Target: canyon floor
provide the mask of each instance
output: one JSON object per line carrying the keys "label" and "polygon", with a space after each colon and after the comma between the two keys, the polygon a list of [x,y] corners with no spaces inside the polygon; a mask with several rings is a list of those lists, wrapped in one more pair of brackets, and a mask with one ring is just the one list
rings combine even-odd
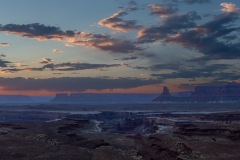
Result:
{"label": "canyon floor", "polygon": [[[27,110],[15,111],[7,111],[3,109],[0,112],[2,119],[0,123],[0,159],[3,160],[56,160],[128,160],[240,160],[240,112],[227,112],[207,113],[203,112],[195,113],[190,113],[151,111],[122,112],[114,111],[100,111],[95,113],[91,112],[87,114],[55,112],[25,111]],[[49,120],[50,115],[54,117],[54,120]],[[18,117],[17,121],[13,117]],[[33,120],[31,118],[38,116]],[[7,118],[11,118],[8,122]],[[24,117],[22,121],[19,120]],[[31,117],[30,119],[25,117]]]}

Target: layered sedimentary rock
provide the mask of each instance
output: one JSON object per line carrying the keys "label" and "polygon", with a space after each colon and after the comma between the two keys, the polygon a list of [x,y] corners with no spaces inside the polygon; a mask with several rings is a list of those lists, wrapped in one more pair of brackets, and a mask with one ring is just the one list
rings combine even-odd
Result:
{"label": "layered sedimentary rock", "polygon": [[125,103],[124,104],[128,103],[133,104],[149,103],[151,102],[153,98],[157,96],[157,94],[130,94],[112,93],[108,94],[88,93],[70,93],[72,94],[64,93],[56,94],[56,95],[54,99],[52,99],[52,102],[57,103],[67,103],[94,104],[121,104]]}
{"label": "layered sedimentary rock", "polygon": [[155,99],[153,101],[165,103],[239,103],[240,101],[240,84],[236,83],[228,83],[227,85],[223,86],[196,86],[193,93],[190,96],[186,97],[174,97],[169,94],[169,91],[167,87],[164,87],[161,95]]}
{"label": "layered sedimentary rock", "polygon": [[236,83],[228,83],[227,85],[223,86],[199,86],[195,87],[195,90],[192,95],[194,97],[240,97],[240,84]]}

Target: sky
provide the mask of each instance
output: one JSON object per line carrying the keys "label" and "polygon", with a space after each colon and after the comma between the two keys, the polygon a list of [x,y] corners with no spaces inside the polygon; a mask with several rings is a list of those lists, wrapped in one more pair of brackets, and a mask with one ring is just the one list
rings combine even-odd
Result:
{"label": "sky", "polygon": [[93,0],[23,0],[19,1],[13,0],[0,0],[0,94],[50,95],[57,93],[70,93],[74,92],[85,93],[160,93],[163,86],[168,86],[171,92],[191,90],[198,85],[219,85],[230,82],[240,82],[240,31],[240,0],[234,0],[114,0],[103,0],[99,1]]}

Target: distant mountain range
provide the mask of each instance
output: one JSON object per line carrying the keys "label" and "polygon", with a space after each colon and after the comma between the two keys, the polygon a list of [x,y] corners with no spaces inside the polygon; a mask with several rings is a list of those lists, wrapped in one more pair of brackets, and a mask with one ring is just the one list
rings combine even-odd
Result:
{"label": "distant mountain range", "polygon": [[53,101],[50,102],[57,103],[67,103],[86,104],[137,104],[152,103],[152,100],[158,96],[160,94],[129,94],[115,93],[107,94],[87,93],[74,93],[70,94],[64,93],[60,93],[62,94],[56,94],[55,98],[51,100]]}
{"label": "distant mountain range", "polygon": [[15,104],[32,103],[45,103],[50,102],[50,100],[54,97],[50,96],[35,96],[19,95],[0,95],[0,104]]}
{"label": "distant mountain range", "polygon": [[164,86],[162,94],[153,100],[154,102],[165,103],[240,103],[240,84],[238,83],[229,83],[224,86],[196,86],[193,92],[188,92],[177,94],[175,96],[170,94],[168,88]]}
{"label": "distant mountain range", "polygon": [[196,86],[194,91],[189,91],[173,93],[170,93],[168,87],[164,87],[161,94],[129,94],[111,93],[107,94],[87,93],[73,93],[69,94],[65,93],[58,93],[55,97],[49,96],[37,96],[15,95],[0,95],[0,104],[12,104],[45,103],[57,103],[90,104],[148,104],[153,102],[156,103],[240,103],[240,83],[229,83],[223,86]]}

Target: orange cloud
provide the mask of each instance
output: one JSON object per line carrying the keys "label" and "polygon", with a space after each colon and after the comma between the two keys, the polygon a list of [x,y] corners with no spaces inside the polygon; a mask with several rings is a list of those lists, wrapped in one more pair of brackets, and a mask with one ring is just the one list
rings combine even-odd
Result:
{"label": "orange cloud", "polygon": [[58,49],[53,49],[54,54],[55,53],[59,53],[64,52],[62,50]]}
{"label": "orange cloud", "polygon": [[81,32],[75,42],[70,42],[73,44],[81,46],[88,46],[92,48],[96,48],[101,50],[113,52],[117,53],[118,52],[125,53],[132,52],[137,50],[141,50],[141,48],[136,47],[131,41],[116,39],[104,34],[96,34]]}
{"label": "orange cloud", "polygon": [[[130,41],[118,39],[113,38],[108,35],[100,34],[95,34],[82,32],[68,31],[62,31],[60,28],[52,26],[46,26],[42,24],[34,23],[32,24],[21,25],[15,24],[10,24],[4,25],[0,27],[1,31],[2,31],[8,34],[14,34],[19,36],[24,37],[35,39],[40,41],[47,40],[53,40],[63,42],[69,45],[85,46],[111,52],[117,53],[121,53],[132,52],[136,50],[140,50],[140,48],[136,47],[134,43]],[[56,49],[52,51],[59,53],[61,50]]]}
{"label": "orange cloud", "polygon": [[237,8],[236,5],[237,4],[229,3],[223,2],[225,3],[221,3],[220,6],[224,7],[220,10],[227,13],[236,12],[240,10],[240,8]]}
{"label": "orange cloud", "polygon": [[152,13],[152,15],[156,15],[162,18],[166,18],[172,16],[175,12],[176,14],[177,9],[170,5],[166,5],[152,4],[153,5],[149,5],[149,7],[152,11],[151,15]]}
{"label": "orange cloud", "polygon": [[53,62],[55,61],[49,58],[42,58],[41,62],[39,62],[45,64],[48,63]]}
{"label": "orange cloud", "polygon": [[134,20],[125,20],[121,18],[122,16],[127,15],[127,12],[125,11],[120,11],[107,18],[106,18],[98,22],[99,25],[102,26],[103,26],[116,31],[126,32],[134,30],[137,30],[142,28],[142,26],[138,25],[136,25],[136,21]]}

